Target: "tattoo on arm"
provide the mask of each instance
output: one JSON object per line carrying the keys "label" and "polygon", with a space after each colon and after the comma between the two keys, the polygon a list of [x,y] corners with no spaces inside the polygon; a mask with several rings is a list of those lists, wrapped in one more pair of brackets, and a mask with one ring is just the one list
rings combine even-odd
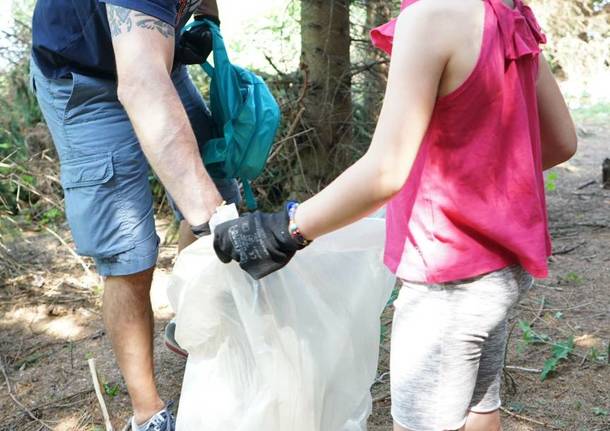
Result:
{"label": "tattoo on arm", "polygon": [[125,8],[109,4],[107,4],[107,15],[112,37],[116,37],[123,33],[127,33],[131,31],[134,25],[141,28],[156,31],[166,38],[174,37],[175,33],[174,27],[159,19]]}
{"label": "tattoo on arm", "polygon": [[116,37],[122,33],[131,31],[132,27],[132,23],[131,10],[109,4],[107,6],[107,15],[111,33],[112,37]]}
{"label": "tattoo on arm", "polygon": [[175,29],[171,26],[163,21],[140,13],[135,13],[136,18],[136,25],[141,28],[158,31],[162,35],[166,38],[169,38],[175,35]]}

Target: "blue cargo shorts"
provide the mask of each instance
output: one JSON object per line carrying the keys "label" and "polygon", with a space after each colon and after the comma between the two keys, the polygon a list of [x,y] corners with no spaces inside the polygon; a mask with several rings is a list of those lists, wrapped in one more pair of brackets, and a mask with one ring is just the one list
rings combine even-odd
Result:
{"label": "blue cargo shorts", "polygon": [[[79,255],[94,257],[100,276],[115,276],[135,274],[153,267],[157,260],[159,241],[155,228],[152,195],[149,182],[150,169],[128,117],[118,99],[116,81],[103,79],[72,73],[69,79],[47,79],[32,60],[31,65],[31,85],[36,94],[41,109],[52,136],[60,161],[62,186],[64,190],[66,215]],[[191,80],[185,67],[181,66],[173,72],[172,79],[188,115],[200,147],[212,136],[211,115],[203,99]],[[238,202],[240,198],[239,188],[235,180],[214,180],[223,198],[229,203]],[[172,205],[178,219],[182,219],[180,212]]]}

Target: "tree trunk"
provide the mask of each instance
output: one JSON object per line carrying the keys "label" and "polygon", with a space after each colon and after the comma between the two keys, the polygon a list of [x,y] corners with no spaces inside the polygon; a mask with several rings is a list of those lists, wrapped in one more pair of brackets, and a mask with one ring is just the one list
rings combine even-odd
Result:
{"label": "tree trunk", "polygon": [[[371,124],[373,130],[377,122],[384,96],[387,80],[388,71],[387,56],[381,51],[371,46],[369,50],[367,50],[366,61],[371,64],[375,64],[368,73],[369,77],[366,81],[366,85],[364,97],[364,105],[367,119],[367,123]],[[367,19],[364,31],[364,38],[370,38],[369,34],[372,29],[390,20],[391,15],[391,11],[387,0],[366,0],[366,15]]]}
{"label": "tree trunk", "polygon": [[352,113],[350,59],[350,27],[349,0],[301,0],[302,68],[306,77],[306,89],[304,101],[305,110],[304,119],[307,125],[314,128],[316,132],[316,144],[312,154],[303,154],[303,167],[309,184],[316,190],[319,184],[327,183],[328,176],[337,172],[333,167],[337,147],[344,143],[351,144],[352,134]]}

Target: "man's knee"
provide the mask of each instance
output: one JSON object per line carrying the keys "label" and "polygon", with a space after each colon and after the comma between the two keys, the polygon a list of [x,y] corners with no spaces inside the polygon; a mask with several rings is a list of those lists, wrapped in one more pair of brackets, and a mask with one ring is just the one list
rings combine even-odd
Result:
{"label": "man's knee", "polygon": [[127,289],[134,293],[141,293],[148,294],[151,286],[154,269],[153,267],[146,270],[134,274],[117,276],[109,276],[105,278],[105,285],[106,289]]}

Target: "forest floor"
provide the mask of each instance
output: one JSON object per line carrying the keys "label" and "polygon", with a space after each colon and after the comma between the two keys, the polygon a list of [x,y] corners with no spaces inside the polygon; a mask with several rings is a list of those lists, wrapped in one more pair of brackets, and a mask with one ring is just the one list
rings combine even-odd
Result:
{"label": "forest floor", "polygon": [[[530,431],[552,429],[571,431],[610,431],[610,369],[608,362],[610,335],[610,191],[600,188],[602,159],[610,156],[610,130],[608,118],[580,122],[581,149],[573,160],[553,170],[547,180],[550,226],[556,251],[551,259],[549,279],[539,281],[525,300],[514,310],[505,376],[503,420],[506,431]],[[121,429],[130,414],[129,402],[102,325],[100,279],[84,268],[69,248],[50,233],[27,232],[11,245],[13,275],[0,281],[0,430],[103,430],[103,422],[91,383],[87,360],[95,357],[115,427]],[[164,399],[178,400],[185,361],[163,348],[160,334],[171,313],[165,292],[176,251],[175,245],[162,246],[153,288],[153,303],[155,311],[156,363],[159,386]],[[384,333],[378,378],[373,387],[374,411],[370,421],[370,431],[391,431],[388,365],[389,340],[392,314],[390,306],[383,316]],[[546,380],[541,381],[541,372],[554,350],[557,356],[565,356]],[[59,235],[68,239],[68,231],[58,230]]]}

